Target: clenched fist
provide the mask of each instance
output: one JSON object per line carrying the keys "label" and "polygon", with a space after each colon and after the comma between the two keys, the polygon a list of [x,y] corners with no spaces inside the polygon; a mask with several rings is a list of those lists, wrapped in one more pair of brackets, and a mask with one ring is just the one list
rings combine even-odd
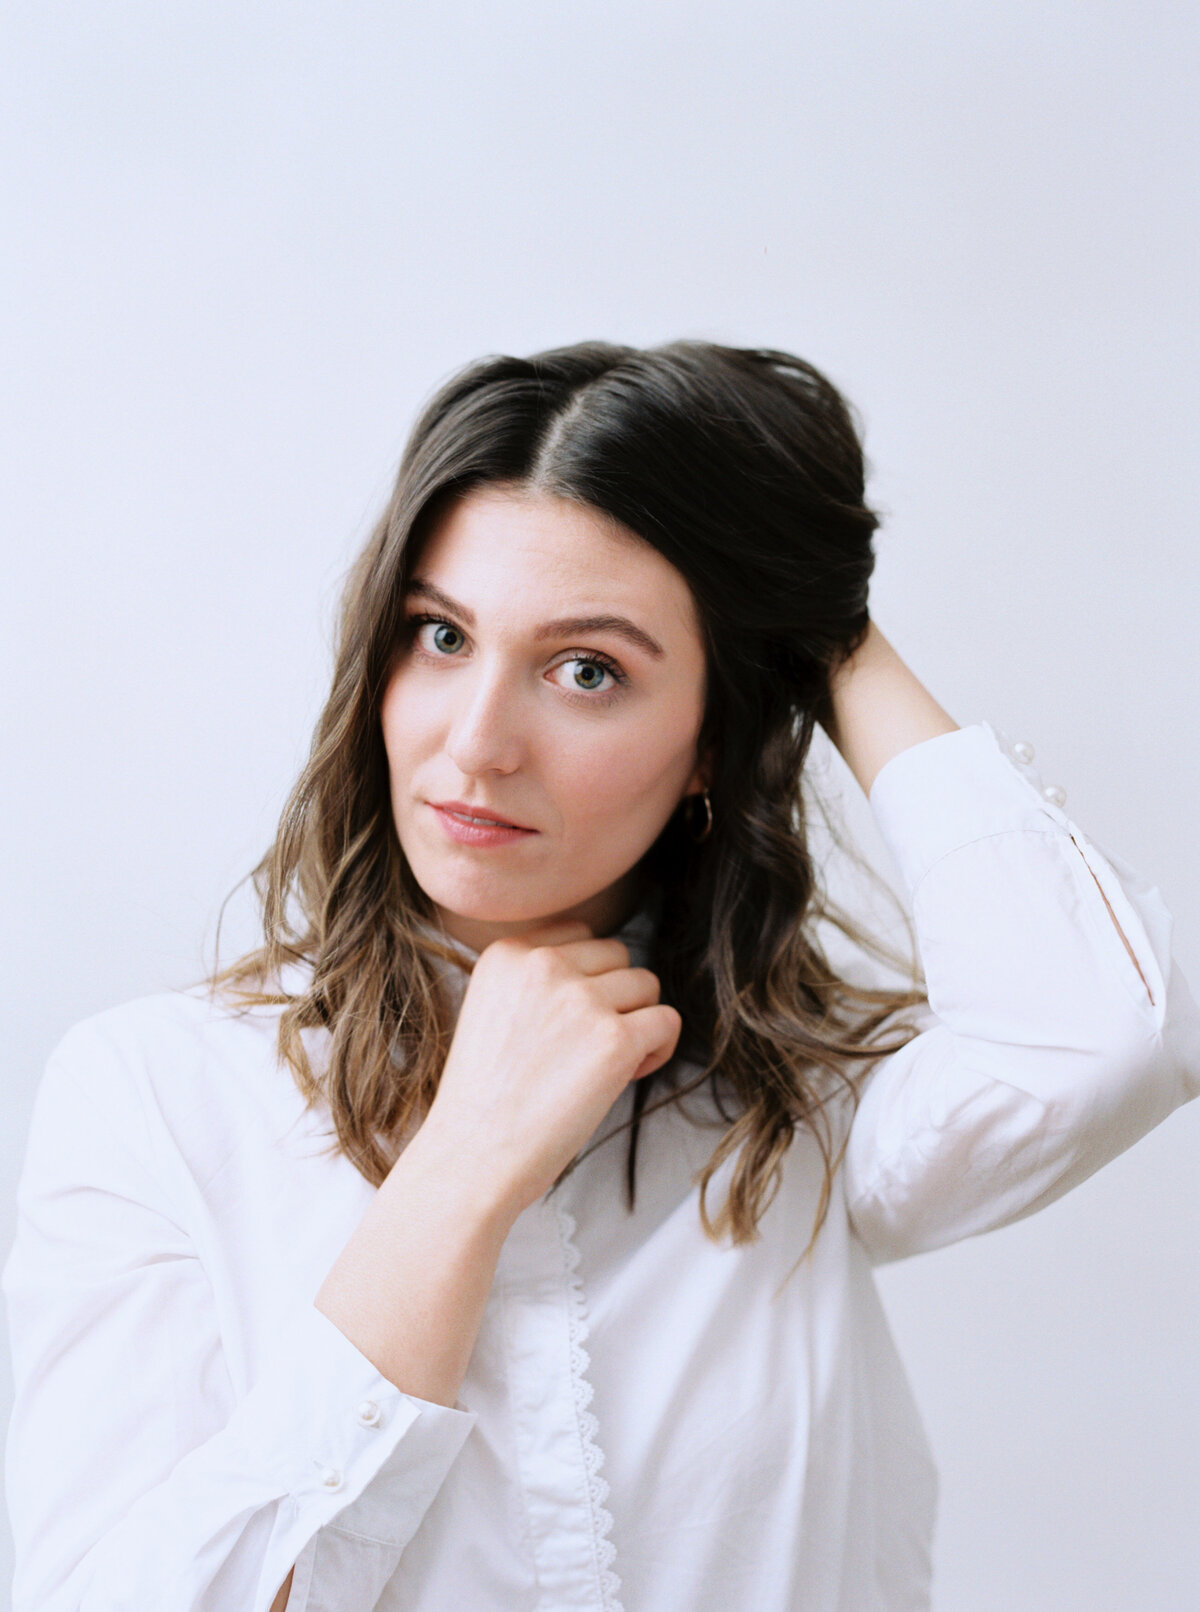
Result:
{"label": "clenched fist", "polygon": [[678,1011],[660,1003],[661,983],[651,970],[630,966],[627,946],[614,938],[594,938],[584,922],[567,920],[492,942],[480,953],[466,990],[437,1095],[421,1129],[436,1137],[446,1156],[458,1160],[494,1200],[516,1214],[545,1193],[593,1134],[627,1083],[664,1065],[674,1053],[682,1027]]}

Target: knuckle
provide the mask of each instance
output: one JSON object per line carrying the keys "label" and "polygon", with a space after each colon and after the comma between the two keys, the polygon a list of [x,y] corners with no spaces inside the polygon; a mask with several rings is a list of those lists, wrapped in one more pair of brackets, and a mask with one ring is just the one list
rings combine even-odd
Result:
{"label": "knuckle", "polygon": [[497,939],[489,943],[479,955],[479,962],[489,959],[493,959],[493,967],[496,963],[517,959],[522,953],[523,949],[517,937],[508,936]]}
{"label": "knuckle", "polygon": [[625,1051],[626,1037],[621,1015],[608,1013],[602,1017],[595,1031],[596,1042],[603,1056],[609,1058],[621,1055]]}
{"label": "knuckle", "polygon": [[586,1014],[594,1012],[599,1003],[593,984],[589,978],[573,975],[563,980],[560,988],[566,996],[574,1010]]}
{"label": "knuckle", "polygon": [[560,977],[562,966],[562,961],[555,949],[550,947],[540,946],[528,949],[526,966],[536,980],[547,983]]}

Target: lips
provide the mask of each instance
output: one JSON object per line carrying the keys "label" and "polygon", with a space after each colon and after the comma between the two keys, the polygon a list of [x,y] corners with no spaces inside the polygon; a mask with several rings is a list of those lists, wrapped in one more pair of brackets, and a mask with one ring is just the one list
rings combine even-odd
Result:
{"label": "lips", "polygon": [[437,809],[453,814],[467,821],[474,821],[481,825],[498,826],[514,828],[527,828],[522,825],[480,806],[474,806],[458,801],[444,801],[429,803]]}

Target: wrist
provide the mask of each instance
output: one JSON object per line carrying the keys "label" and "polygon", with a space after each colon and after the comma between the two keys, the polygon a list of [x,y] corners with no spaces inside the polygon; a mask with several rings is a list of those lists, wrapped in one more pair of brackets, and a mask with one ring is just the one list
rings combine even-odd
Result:
{"label": "wrist", "polygon": [[419,1183],[420,1190],[434,1201],[451,1200],[456,1216],[462,1215],[465,1226],[484,1240],[493,1235],[501,1242],[527,1204],[515,1184],[504,1179],[491,1158],[479,1155],[461,1135],[445,1127],[435,1109],[431,1110],[397,1161],[380,1191],[385,1193],[394,1178]]}

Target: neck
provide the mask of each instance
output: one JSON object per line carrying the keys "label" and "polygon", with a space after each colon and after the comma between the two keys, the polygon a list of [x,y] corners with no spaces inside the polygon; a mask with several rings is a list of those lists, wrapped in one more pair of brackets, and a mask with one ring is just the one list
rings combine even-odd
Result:
{"label": "neck", "polygon": [[507,922],[477,919],[453,913],[444,908],[436,908],[437,922],[444,932],[459,943],[478,953],[494,940],[533,931],[554,922],[581,921],[587,924],[595,937],[608,936],[620,929],[638,909],[645,898],[646,889],[636,867],[613,885],[585,900],[570,907],[530,918]]}

